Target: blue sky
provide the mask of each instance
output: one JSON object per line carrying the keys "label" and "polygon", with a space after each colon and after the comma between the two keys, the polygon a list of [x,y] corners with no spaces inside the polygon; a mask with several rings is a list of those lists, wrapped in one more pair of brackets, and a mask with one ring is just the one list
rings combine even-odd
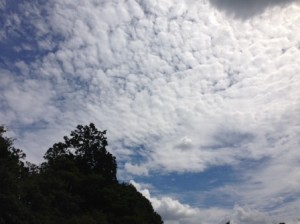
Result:
{"label": "blue sky", "polygon": [[118,159],[118,178],[123,181],[130,182],[150,200],[155,210],[161,214],[166,224],[201,224],[224,223],[229,219],[235,224],[276,223],[283,221],[289,224],[300,224],[300,196],[300,141],[300,44],[299,40],[300,6],[298,0],[254,0],[250,1],[234,0],[108,0],[33,0],[25,1],[0,0],[0,122],[9,128],[9,135],[16,138],[16,144],[26,152],[28,161],[40,163],[45,152],[53,144],[59,141],[79,124],[88,124],[92,122],[101,130],[106,129],[110,150]]}

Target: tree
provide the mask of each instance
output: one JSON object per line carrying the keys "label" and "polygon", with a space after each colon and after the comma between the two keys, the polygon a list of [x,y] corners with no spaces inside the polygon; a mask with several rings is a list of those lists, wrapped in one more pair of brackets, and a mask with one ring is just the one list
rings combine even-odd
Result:
{"label": "tree", "polygon": [[26,176],[26,170],[24,166],[24,162],[21,160],[25,158],[25,154],[21,150],[14,147],[13,144],[13,139],[4,137],[6,130],[3,126],[0,126],[0,223],[10,223],[14,224],[21,223],[27,223],[22,221],[25,219],[26,221],[28,215],[26,209],[22,203],[23,193],[22,189],[25,176]]}
{"label": "tree", "polygon": [[98,131],[94,124],[91,123],[89,126],[78,125],[76,130],[71,132],[71,138],[64,136],[64,143],[57,143],[53,145],[53,147],[48,150],[44,157],[47,161],[49,165],[54,167],[57,166],[61,168],[60,165],[65,166],[66,161],[73,161],[78,167],[82,171],[87,174],[96,173],[101,174],[106,181],[111,182],[116,182],[116,171],[117,169],[116,160],[114,156],[106,150],[107,142],[107,138],[105,137],[106,131]]}
{"label": "tree", "polygon": [[105,135],[107,131],[98,131],[93,123],[88,126],[77,125],[76,130],[72,131],[70,137],[64,136],[64,142],[55,143],[46,153],[44,157],[46,161],[39,166],[23,162],[25,155],[22,151],[13,147],[13,140],[2,136],[6,129],[0,126],[0,224],[17,224],[24,223],[37,224],[41,223],[46,224],[62,223],[71,224],[121,224],[125,223],[136,224],[163,224],[162,218],[153,210],[150,202],[144,197],[131,185],[119,183],[116,177],[117,166],[115,157],[106,150],[107,142]]}
{"label": "tree", "polygon": [[98,131],[93,123],[88,126],[77,125],[76,130],[72,131],[70,137],[64,136],[64,142],[55,143],[46,153],[45,156],[46,161],[42,166],[40,175],[46,184],[42,184],[40,188],[43,195],[47,195],[50,209],[58,211],[55,213],[56,222],[65,223],[101,223],[119,224],[123,223],[140,224],[163,224],[161,218],[153,209],[150,202],[144,197],[131,185],[123,184],[119,184],[116,177],[117,166],[115,157],[106,150],[107,140],[105,136],[106,131]]}

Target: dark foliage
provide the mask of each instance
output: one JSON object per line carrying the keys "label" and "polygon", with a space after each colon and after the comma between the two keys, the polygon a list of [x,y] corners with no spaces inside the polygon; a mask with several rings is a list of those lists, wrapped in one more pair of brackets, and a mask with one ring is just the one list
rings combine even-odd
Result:
{"label": "dark foliage", "polygon": [[163,224],[161,218],[153,209],[149,201],[144,197],[131,185],[118,183],[116,176],[117,165],[115,157],[106,150],[107,142],[104,131],[98,131],[94,125],[90,123],[89,127],[78,125],[76,130],[72,131],[70,137],[64,137],[64,142],[56,143],[46,153],[44,157],[46,161],[39,166],[23,162],[25,154],[20,150],[13,147],[13,140],[3,136],[5,129],[0,125],[0,224],[14,224],[25,223],[36,224],[40,223],[47,224],[57,223],[88,224]]}

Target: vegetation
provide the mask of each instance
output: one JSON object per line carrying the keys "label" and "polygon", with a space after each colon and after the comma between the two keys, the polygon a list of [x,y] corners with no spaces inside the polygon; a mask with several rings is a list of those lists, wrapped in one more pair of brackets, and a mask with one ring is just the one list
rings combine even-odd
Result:
{"label": "vegetation", "polygon": [[116,176],[117,166],[115,157],[106,150],[107,142],[104,131],[98,131],[93,123],[88,126],[77,126],[76,130],[72,131],[70,137],[64,137],[64,142],[55,143],[45,154],[45,162],[38,166],[24,161],[25,155],[22,151],[13,147],[13,140],[4,136],[5,128],[0,125],[0,224],[33,224],[37,223],[50,224],[54,223],[91,224],[163,224],[162,219],[153,209],[149,201],[144,197],[130,184],[119,183]]}

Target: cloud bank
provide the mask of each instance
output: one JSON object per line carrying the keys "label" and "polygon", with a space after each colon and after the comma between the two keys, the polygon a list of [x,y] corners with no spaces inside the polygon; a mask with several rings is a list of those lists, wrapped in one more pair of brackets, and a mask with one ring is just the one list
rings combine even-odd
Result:
{"label": "cloud bank", "polygon": [[[239,184],[226,184],[217,191],[225,192],[242,205],[249,204],[252,209],[267,210],[278,218],[291,211],[290,217],[297,217],[299,206],[300,175],[299,171],[300,97],[300,46],[297,31],[300,24],[298,1],[290,1],[282,6],[267,7],[261,2],[261,14],[254,14],[245,21],[233,18],[216,9],[212,1],[180,1],[174,0],[152,1],[88,1],[52,1],[42,5],[40,1],[21,1],[17,3],[1,0],[0,5],[1,14],[0,53],[0,121],[10,127],[11,135],[17,137],[17,144],[24,149],[30,161],[39,162],[48,147],[58,141],[78,124],[93,122],[101,129],[108,129],[109,146],[120,162],[120,175],[144,175],[176,173],[203,172],[212,167],[224,165],[234,167],[243,181]],[[161,212],[169,212],[167,205],[181,206],[180,202],[166,198],[160,202]],[[247,167],[248,162],[260,161],[259,166]],[[193,209],[182,205],[182,211]],[[237,7],[243,7],[244,3],[239,3]],[[178,214],[185,217],[184,212]]]}
{"label": "cloud bank", "polygon": [[[130,181],[131,184],[135,186],[137,190],[143,194],[147,199],[151,201],[155,210],[160,214],[161,214],[166,224],[192,224],[199,223],[203,224],[214,223],[226,223],[229,221],[234,224],[251,224],[260,223],[265,224],[276,223],[280,222],[280,219],[276,220],[274,219],[267,213],[260,212],[254,209],[247,207],[236,206],[232,209],[222,209],[214,207],[212,208],[194,208],[186,204],[182,204],[177,200],[170,197],[152,197],[148,188],[143,188],[141,184],[139,184],[134,181]],[[286,223],[299,223],[300,220],[290,220]]]}
{"label": "cloud bank", "polygon": [[298,0],[249,0],[251,1],[243,0],[210,0],[211,4],[217,8],[221,10],[226,12],[227,14],[232,15],[239,19],[248,19],[252,17],[256,16],[262,13],[270,8],[271,8],[275,7],[280,8],[281,12],[283,7],[284,8],[294,2],[298,2]]}

